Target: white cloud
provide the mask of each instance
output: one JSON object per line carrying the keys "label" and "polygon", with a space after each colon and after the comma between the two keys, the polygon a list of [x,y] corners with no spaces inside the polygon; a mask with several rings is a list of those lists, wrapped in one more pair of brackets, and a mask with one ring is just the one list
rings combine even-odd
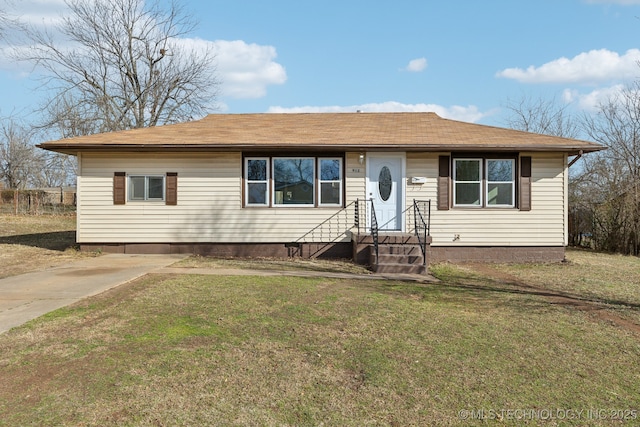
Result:
{"label": "white cloud", "polygon": [[64,0],[23,0],[19,1],[13,1],[7,2],[8,7],[6,9],[9,14],[18,18],[23,22],[33,25],[50,25],[59,22],[62,14],[68,9]]}
{"label": "white cloud", "polygon": [[640,61],[640,49],[631,49],[621,56],[617,53],[604,49],[599,49],[580,54],[571,59],[563,57],[544,64],[540,67],[530,66],[526,69],[518,68],[509,68],[498,72],[495,76],[516,80],[523,83],[594,83],[635,77],[638,72],[638,61]]}
{"label": "white cloud", "polygon": [[[62,14],[68,9],[64,0],[6,0],[1,8],[6,14],[10,21],[18,21],[36,28],[49,30],[51,32],[54,26],[60,22]],[[9,25],[2,30],[6,37],[0,44],[0,69],[9,70],[13,78],[26,78],[33,68],[28,64],[20,63],[10,59],[10,55],[22,49],[21,44],[25,43],[22,33],[18,30],[17,26]]]}
{"label": "white cloud", "polygon": [[270,113],[319,113],[354,112],[358,111],[367,112],[434,112],[440,116],[446,118],[473,123],[493,114],[493,111],[481,113],[476,106],[456,106],[446,107],[434,104],[404,104],[392,101],[382,103],[375,103],[347,106],[308,106],[287,108],[278,106],[270,107],[267,112]]}
{"label": "white cloud", "polygon": [[216,57],[217,75],[221,81],[221,88],[222,96],[239,99],[258,98],[265,96],[269,85],[282,84],[287,80],[286,71],[282,65],[274,61],[277,56],[276,50],[273,46],[253,44],[248,44],[242,40],[228,41],[224,40],[210,41],[194,38],[192,39],[182,39],[178,40],[181,45],[197,51],[212,50]]}
{"label": "white cloud", "polygon": [[[287,79],[286,71],[283,66],[275,61],[277,55],[276,50],[273,46],[254,44],[249,44],[241,40],[229,41],[224,40],[210,41],[197,38],[182,38],[174,41],[188,50],[193,49],[197,51],[212,50],[216,55],[217,76],[221,82],[221,95],[230,98],[257,98],[265,96],[268,85],[283,84]],[[11,14],[30,24],[45,27],[50,30],[58,21],[61,15],[67,10],[64,0],[27,0],[15,3],[15,8],[11,10]],[[5,69],[11,71],[12,75],[18,78],[27,77],[32,70],[31,65],[24,63],[17,63],[9,59],[9,53],[22,47],[17,45],[13,47],[0,45],[0,69]]]}
{"label": "white cloud", "polygon": [[286,83],[287,78],[285,67],[274,61],[277,56],[275,47],[266,45],[248,44],[242,40],[230,41],[219,40],[214,42],[218,69],[222,82],[222,95],[234,98],[257,98],[265,96],[267,86]]}
{"label": "white cloud", "polygon": [[404,69],[405,71],[414,72],[419,72],[424,71],[427,67],[427,62],[426,58],[422,57],[423,58],[412,59]]}
{"label": "white cloud", "polygon": [[595,112],[601,104],[605,103],[612,99],[623,91],[625,87],[623,84],[618,84],[613,86],[594,90],[588,93],[582,93],[574,89],[565,89],[562,94],[562,98],[565,103],[574,103],[581,109],[591,113]]}
{"label": "white cloud", "polygon": [[[210,47],[216,55],[215,61],[216,69],[216,76],[221,82],[221,96],[238,99],[259,98],[266,95],[268,86],[283,84],[287,79],[285,67],[273,60],[276,56],[275,49],[271,46],[263,46],[255,44],[247,44],[242,41],[235,41],[231,42],[218,40],[214,42],[196,39],[180,39],[174,41],[185,48],[205,49]],[[20,79],[29,77],[34,70],[31,64],[17,62],[9,59],[12,51],[21,47],[0,48],[0,68],[10,71],[13,77]]]}

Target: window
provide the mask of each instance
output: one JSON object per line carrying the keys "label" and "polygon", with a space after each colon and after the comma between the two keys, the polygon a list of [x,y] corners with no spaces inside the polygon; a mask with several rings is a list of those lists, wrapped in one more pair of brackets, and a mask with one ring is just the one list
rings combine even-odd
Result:
{"label": "window", "polygon": [[487,205],[491,206],[514,207],[515,193],[515,161],[512,159],[486,159],[487,168],[486,191],[487,197]]}
{"label": "window", "polygon": [[481,189],[482,175],[482,161],[479,159],[454,159],[454,186],[453,190],[455,206],[482,206],[482,193]]}
{"label": "window", "polygon": [[319,193],[319,205],[342,205],[342,159],[338,158],[320,158],[318,161],[320,190]]}
{"label": "window", "polygon": [[273,158],[273,205],[314,205],[314,187],[315,167],[313,158]]}
{"label": "window", "polygon": [[454,206],[461,207],[515,207],[515,159],[485,159],[455,158],[453,162],[453,194]]}
{"label": "window", "polygon": [[246,205],[260,205],[264,206],[269,204],[268,195],[269,160],[265,158],[245,158],[246,182],[246,186],[245,190],[246,194]]}
{"label": "window", "polygon": [[113,201],[114,205],[125,205],[127,201],[164,201],[166,205],[170,205],[174,206],[178,204],[178,172],[168,172],[164,175],[137,175],[133,174],[129,175],[125,172],[114,172],[113,183]]}
{"label": "window", "polygon": [[343,159],[339,157],[310,157],[245,157],[244,161],[245,195],[244,206],[297,207],[334,206],[343,206]]}
{"label": "window", "polygon": [[129,201],[164,201],[164,186],[165,176],[160,176],[134,175],[129,175]]}

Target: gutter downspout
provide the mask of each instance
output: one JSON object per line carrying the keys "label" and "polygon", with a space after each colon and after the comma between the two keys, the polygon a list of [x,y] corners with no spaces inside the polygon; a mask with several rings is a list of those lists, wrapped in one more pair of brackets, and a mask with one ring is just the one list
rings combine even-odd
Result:
{"label": "gutter downspout", "polygon": [[568,165],[567,167],[569,168],[576,162],[581,158],[584,153],[583,154],[583,150],[580,150],[577,156],[572,159]]}

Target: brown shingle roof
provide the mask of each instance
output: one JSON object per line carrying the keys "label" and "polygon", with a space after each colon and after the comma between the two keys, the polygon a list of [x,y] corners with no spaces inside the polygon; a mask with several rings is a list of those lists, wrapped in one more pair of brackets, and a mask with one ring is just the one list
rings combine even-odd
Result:
{"label": "brown shingle roof", "polygon": [[38,145],[42,148],[74,154],[83,150],[153,150],[279,150],[293,148],[300,150],[369,150],[434,151],[468,150],[473,151],[558,151],[573,154],[600,150],[604,147],[595,143],[456,121],[442,118],[433,113],[309,113],[305,114],[213,114],[197,121],[147,128],[100,134],[48,142]]}

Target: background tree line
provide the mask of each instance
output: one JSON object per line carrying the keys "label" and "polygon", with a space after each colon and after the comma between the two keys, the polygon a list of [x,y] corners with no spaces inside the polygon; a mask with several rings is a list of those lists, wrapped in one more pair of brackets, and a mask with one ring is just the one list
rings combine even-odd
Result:
{"label": "background tree line", "polygon": [[569,243],[574,246],[587,246],[599,250],[640,256],[640,82],[635,82],[599,104],[595,112],[577,117],[569,115],[566,107],[559,104],[554,100],[535,100],[524,98],[516,102],[510,101],[507,106],[510,112],[509,126],[517,129],[571,138],[582,138],[602,144],[607,150],[587,154],[570,168],[569,195]]}

